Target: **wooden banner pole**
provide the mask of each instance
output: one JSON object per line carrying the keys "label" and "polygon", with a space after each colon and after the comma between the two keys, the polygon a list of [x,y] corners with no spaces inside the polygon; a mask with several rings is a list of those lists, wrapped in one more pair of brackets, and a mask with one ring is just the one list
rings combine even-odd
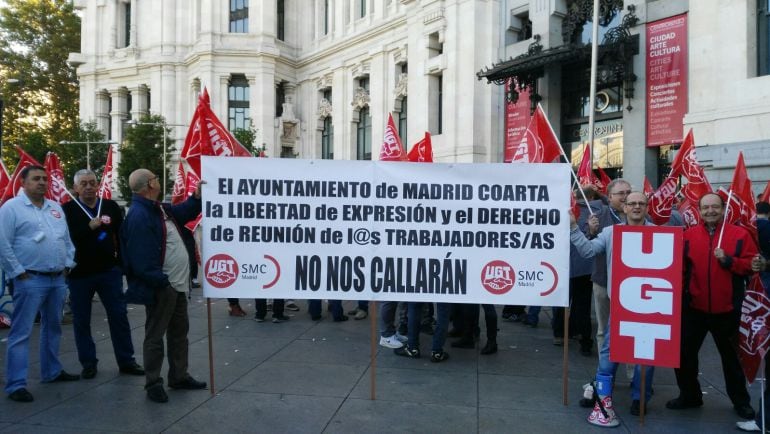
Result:
{"label": "wooden banner pole", "polygon": [[370,301],[369,311],[370,323],[370,338],[371,336],[370,351],[371,366],[370,373],[370,400],[376,400],[376,362],[378,341],[377,338],[377,303],[374,301]]}
{"label": "wooden banner pole", "polygon": [[215,394],[214,372],[213,349],[213,339],[212,328],[211,305],[211,299],[206,297],[207,305],[207,310],[208,332],[208,345],[210,376],[210,392],[213,397]]}
{"label": "wooden banner pole", "polygon": [[564,340],[563,349],[563,368],[562,372],[563,382],[563,405],[568,407],[568,362],[569,332],[569,322],[570,310],[569,306],[564,308],[564,324],[563,331],[564,329],[563,342]]}
{"label": "wooden banner pole", "polygon": [[645,396],[646,397],[645,391],[646,383],[645,385],[646,379],[646,367],[643,365],[639,365],[641,375],[640,376],[640,426],[644,425],[645,410],[646,402]]}

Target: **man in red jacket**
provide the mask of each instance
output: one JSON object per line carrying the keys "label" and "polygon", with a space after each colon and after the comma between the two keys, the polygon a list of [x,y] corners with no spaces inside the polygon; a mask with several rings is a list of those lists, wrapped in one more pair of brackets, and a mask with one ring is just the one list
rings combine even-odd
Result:
{"label": "man in red jacket", "polygon": [[697,378],[698,372],[698,354],[707,333],[711,333],[720,354],[727,391],[737,414],[744,419],[752,419],[755,415],[746,386],[745,377],[740,366],[737,352],[740,309],[745,289],[745,276],[752,274],[751,261],[758,251],[755,242],[746,230],[736,225],[724,224],[724,202],[718,194],[709,193],[700,198],[699,209],[703,223],[688,229],[684,232],[685,251],[685,272],[681,343],[681,359],[680,368],[675,370],[680,395],[666,404],[669,409],[682,409],[699,407],[703,404],[701,388]]}

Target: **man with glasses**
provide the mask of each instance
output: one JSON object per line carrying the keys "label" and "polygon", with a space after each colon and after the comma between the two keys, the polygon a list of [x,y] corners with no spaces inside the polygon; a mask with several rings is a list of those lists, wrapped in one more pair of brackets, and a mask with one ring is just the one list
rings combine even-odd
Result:
{"label": "man with glasses", "polygon": [[720,354],[727,393],[738,416],[744,419],[753,419],[755,415],[746,386],[746,380],[740,365],[737,352],[741,306],[745,290],[745,276],[752,274],[752,260],[758,253],[757,246],[750,234],[744,228],[724,222],[724,203],[721,197],[714,193],[707,193],[698,201],[702,223],[684,231],[685,272],[681,338],[681,355],[680,368],[675,370],[680,395],[666,403],[666,408],[678,410],[703,406],[702,392],[698,378],[699,365],[698,354],[706,335],[710,332]]}
{"label": "man with glasses", "polygon": [[[606,331],[605,327],[609,314],[609,299],[607,293],[608,276],[605,256],[603,253],[596,256],[594,264],[594,270],[591,276],[593,287],[594,305],[597,322],[597,347],[601,350]],[[624,204],[632,189],[630,183],[621,178],[610,181],[607,187],[608,197],[608,204],[603,206],[596,215],[598,220],[598,230],[617,224],[624,223],[626,218]]]}
{"label": "man with glasses", "polygon": [[133,193],[130,209],[123,224],[120,237],[124,268],[128,283],[127,301],[146,305],[145,337],[143,348],[147,395],[150,400],[161,403],[168,401],[161,374],[164,357],[164,335],[167,341],[169,366],[168,385],[174,389],[206,389],[206,383],[194,379],[188,372],[188,338],[189,322],[187,308],[187,293],[190,289],[190,259],[194,254],[184,242],[181,233],[184,224],[195,219],[201,210],[200,190],[202,181],[193,195],[181,204],[173,206],[156,201],[162,193],[158,177],[146,169],[136,169],[129,177],[129,185]]}
{"label": "man with glasses", "polygon": [[[588,422],[597,426],[612,427],[619,425],[612,403],[612,388],[616,372],[619,364],[610,361],[610,337],[608,332],[602,342],[599,354],[599,361],[594,388],[594,409],[588,418]],[[571,213],[571,226],[570,239],[578,254],[585,258],[595,257],[598,267],[600,254],[603,258],[602,262],[608,271],[607,282],[611,281],[612,237],[613,230],[609,229],[601,230],[596,237],[590,240],[579,229],[575,217]],[[646,220],[647,213],[647,200],[644,194],[640,192],[632,192],[628,194],[623,193],[624,224],[634,226],[653,225]],[[631,396],[632,397],[631,414],[636,416],[640,415],[640,383],[641,373],[639,365],[635,365]],[[647,368],[647,385],[645,389],[645,401],[650,402],[654,367],[650,366]],[[594,234],[599,230],[599,217],[593,216],[588,219],[589,233]],[[605,324],[605,330],[609,331],[609,317]]]}
{"label": "man with glasses", "polygon": [[74,188],[77,198],[63,205],[69,231],[76,250],[75,257],[77,264],[68,277],[75,339],[79,360],[82,366],[81,378],[90,379],[96,377],[98,361],[95,344],[90,331],[93,294],[97,292],[106,312],[114,354],[121,373],[133,375],[145,375],[144,369],[135,361],[130,325],[127,316],[127,309],[123,294],[123,285],[118,236],[123,219],[123,211],[114,201],[97,197],[98,186],[96,175],[90,170],[84,169],[77,172],[74,177]]}

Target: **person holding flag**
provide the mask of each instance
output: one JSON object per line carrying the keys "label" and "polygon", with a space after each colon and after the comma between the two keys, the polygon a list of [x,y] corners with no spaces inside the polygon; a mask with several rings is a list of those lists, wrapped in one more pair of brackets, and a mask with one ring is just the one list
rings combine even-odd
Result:
{"label": "person holding flag", "polygon": [[97,196],[98,183],[93,170],[81,169],[74,176],[74,189],[78,196],[63,206],[71,238],[75,246],[75,257],[77,264],[68,277],[75,339],[79,360],[82,366],[81,378],[90,379],[96,376],[98,362],[95,345],[90,329],[93,295],[97,292],[107,315],[113,349],[120,373],[134,375],[144,375],[144,370],[135,360],[130,326],[127,316],[127,309],[123,294],[123,275],[120,265],[119,232],[123,219],[123,212],[116,202]]}
{"label": "person holding flag", "polygon": [[19,195],[0,206],[0,266],[12,280],[14,309],[7,345],[5,391],[9,399],[19,402],[30,402],[34,400],[33,395],[26,389],[29,360],[29,342],[36,314],[41,313],[40,344],[40,377],[43,382],[76,381],[81,377],[64,371],[58,357],[61,329],[62,310],[66,292],[65,275],[76,265],[74,260],[75,250],[71,240],[61,207],[55,202],[45,199],[48,179],[44,167],[37,165],[30,165],[21,170],[19,176],[23,190]]}
{"label": "person holding flag", "polygon": [[745,276],[751,275],[751,261],[757,254],[757,246],[747,230],[741,227],[725,222],[725,203],[717,193],[707,193],[700,198],[699,209],[702,223],[684,231],[685,269],[681,340],[681,364],[675,371],[680,394],[666,403],[666,407],[673,410],[701,407],[703,403],[701,387],[698,378],[699,367],[698,353],[707,334],[711,333],[720,354],[727,393],[738,416],[744,419],[753,419],[755,415],[746,386],[746,379],[741,367],[737,353],[738,333],[742,298],[745,290]]}

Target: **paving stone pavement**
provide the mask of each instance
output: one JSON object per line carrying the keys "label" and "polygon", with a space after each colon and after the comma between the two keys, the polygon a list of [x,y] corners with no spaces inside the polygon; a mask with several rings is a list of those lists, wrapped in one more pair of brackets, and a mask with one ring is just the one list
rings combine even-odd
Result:
{"label": "paving stone pavement", "polygon": [[[376,400],[370,400],[370,320],[334,323],[329,316],[318,322],[310,321],[304,301],[298,300],[301,312],[288,312],[293,319],[281,324],[253,322],[253,300],[240,301],[250,315],[240,319],[228,316],[226,300],[212,300],[215,395],[207,391],[168,391],[170,399],[166,405],[148,401],[143,390],[144,378],[119,374],[112,351],[106,318],[100,303],[95,301],[92,328],[100,361],[97,377],[70,383],[40,384],[36,326],[31,344],[29,390],[35,397],[34,403],[22,404],[0,398],[0,432],[29,433],[206,433],[210,432],[291,433],[576,433],[606,432],[629,433],[713,433],[735,432],[737,418],[726,395],[719,358],[712,341],[708,339],[700,355],[705,405],[700,409],[677,412],[665,409],[664,402],[678,394],[672,369],[658,369],[655,375],[653,399],[643,427],[629,412],[630,396],[624,367],[620,367],[614,399],[623,424],[613,431],[590,426],[585,420],[589,411],[578,406],[583,384],[594,376],[597,356],[582,357],[574,340],[569,347],[568,406],[562,404],[562,348],[552,345],[549,308],[543,309],[538,328],[500,321],[499,353],[482,357],[477,351],[445,347],[452,357],[444,363],[430,363],[427,357],[415,360],[398,357],[389,349],[378,347],[376,362]],[[207,305],[197,289],[190,304],[190,373],[198,379],[209,381]],[[80,372],[71,326],[64,325],[60,356],[67,371]],[[141,364],[144,307],[128,306],[138,360]],[[0,332],[0,359],[4,368],[7,329]],[[422,353],[429,354],[431,338],[422,334]],[[759,384],[750,387],[756,409]],[[355,302],[344,302],[345,310],[355,308]]]}

